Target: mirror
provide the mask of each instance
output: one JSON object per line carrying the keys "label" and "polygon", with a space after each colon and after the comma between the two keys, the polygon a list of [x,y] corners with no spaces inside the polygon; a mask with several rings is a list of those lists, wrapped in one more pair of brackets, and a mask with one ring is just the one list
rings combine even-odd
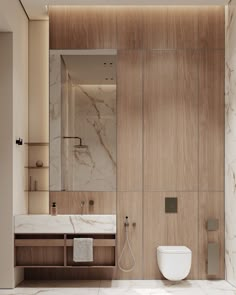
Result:
{"label": "mirror", "polygon": [[50,191],[116,191],[116,52],[113,50],[51,50],[50,53]]}

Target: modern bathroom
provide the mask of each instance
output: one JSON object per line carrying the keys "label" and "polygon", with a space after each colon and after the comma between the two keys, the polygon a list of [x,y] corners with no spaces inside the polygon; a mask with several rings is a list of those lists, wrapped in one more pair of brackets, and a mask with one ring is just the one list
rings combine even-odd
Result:
{"label": "modern bathroom", "polygon": [[236,0],[68,0],[1,0],[0,21],[0,231],[0,295],[34,295],[42,293],[46,295],[82,294],[95,295],[168,295],[236,295]]}

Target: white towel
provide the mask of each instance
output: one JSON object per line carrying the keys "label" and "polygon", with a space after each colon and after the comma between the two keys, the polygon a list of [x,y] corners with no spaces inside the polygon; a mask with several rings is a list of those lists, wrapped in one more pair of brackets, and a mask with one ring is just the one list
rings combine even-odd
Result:
{"label": "white towel", "polygon": [[93,239],[91,238],[74,238],[73,253],[73,261],[76,262],[92,262],[93,260]]}

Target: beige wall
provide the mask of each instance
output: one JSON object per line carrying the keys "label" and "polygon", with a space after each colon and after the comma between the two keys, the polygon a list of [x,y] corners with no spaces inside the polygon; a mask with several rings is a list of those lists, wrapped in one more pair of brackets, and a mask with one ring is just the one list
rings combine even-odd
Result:
{"label": "beige wall", "polygon": [[[29,24],[29,142],[49,142],[49,34],[48,21],[30,21]],[[40,213],[48,213],[49,203],[49,193],[29,193],[29,214]],[[30,165],[35,165],[35,162],[40,159],[44,162],[45,166],[48,165],[48,147],[31,147],[29,150],[29,161]],[[43,169],[39,171],[29,171],[29,172],[33,178],[38,180],[39,186],[48,187],[48,171]]]}
{"label": "beige wall", "polygon": [[13,146],[13,78],[12,80],[13,73],[13,69],[12,65],[13,61],[13,50],[12,46],[13,42],[11,33],[0,33],[0,65],[1,63],[0,72],[0,129],[0,134],[1,138],[4,138],[0,146],[0,160],[1,164],[0,173],[0,192],[1,196],[0,201],[0,231],[4,239],[1,239],[0,246],[1,250],[0,255],[0,287],[13,287],[14,273],[13,262],[14,264],[13,253],[13,216],[12,212],[13,204],[13,180],[12,176],[13,172],[13,151],[9,147]]}
{"label": "beige wall", "polygon": [[[0,241],[0,288],[11,288],[21,280],[23,279],[23,273],[17,270],[14,275],[13,215],[27,213],[28,209],[28,194],[24,191],[25,187],[24,168],[27,157],[27,149],[23,146],[16,146],[15,141],[17,137],[22,137],[26,142],[28,139],[28,20],[18,0],[2,0],[0,14],[0,32],[13,32],[13,35],[1,35],[2,45],[1,50],[1,56],[0,81],[1,85],[0,100],[0,116],[1,120],[0,127],[1,144],[0,157],[1,166],[0,167],[0,211],[0,229],[1,235],[5,237]],[[12,67],[8,66],[13,62]]]}

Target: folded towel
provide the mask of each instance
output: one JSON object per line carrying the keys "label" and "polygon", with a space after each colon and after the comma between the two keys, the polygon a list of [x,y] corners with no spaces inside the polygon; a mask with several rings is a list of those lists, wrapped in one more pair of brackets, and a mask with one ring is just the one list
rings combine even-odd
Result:
{"label": "folded towel", "polygon": [[92,262],[93,260],[93,239],[91,238],[76,238],[74,239],[73,252],[73,261],[76,262]]}

